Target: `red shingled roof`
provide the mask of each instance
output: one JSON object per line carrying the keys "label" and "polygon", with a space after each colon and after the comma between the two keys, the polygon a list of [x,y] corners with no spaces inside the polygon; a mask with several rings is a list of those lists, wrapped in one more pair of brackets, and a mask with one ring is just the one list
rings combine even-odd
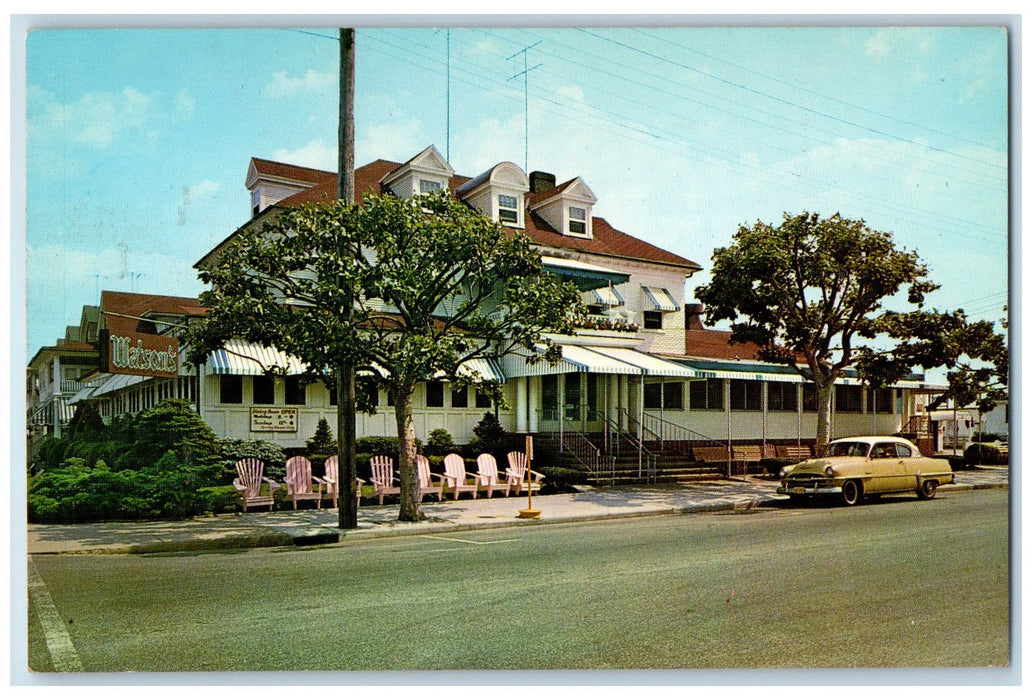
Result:
{"label": "red shingled roof", "polygon": [[[528,212],[525,231],[529,238],[538,245],[610,256],[668,264],[697,270],[701,268],[697,263],[618,230],[601,218],[593,216],[593,239],[583,239],[562,235],[536,214]],[[304,204],[333,201],[337,198],[337,182],[335,173],[296,166],[285,166],[277,171],[276,166],[283,166],[272,161],[253,159],[261,174],[292,173],[291,178],[316,183],[311,188],[280,201],[277,206],[291,207]],[[380,180],[403,164],[380,159],[356,169],[355,174],[355,195],[357,200],[367,193],[381,193]],[[545,192],[527,196],[529,202],[536,202],[568,186],[571,180]],[[449,189],[454,192],[471,178],[457,175],[449,180]]]}
{"label": "red shingled roof", "polygon": [[101,295],[101,308],[103,312],[110,312],[128,316],[142,317],[151,314],[187,316],[204,316],[207,312],[207,308],[200,306],[197,298],[189,297],[178,297],[159,295],[141,294],[125,292],[103,291]]}

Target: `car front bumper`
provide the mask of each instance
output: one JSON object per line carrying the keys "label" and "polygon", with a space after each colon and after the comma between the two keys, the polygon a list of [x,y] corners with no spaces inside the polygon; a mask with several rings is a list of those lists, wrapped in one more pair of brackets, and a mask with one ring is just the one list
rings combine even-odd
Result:
{"label": "car front bumper", "polygon": [[842,490],[841,486],[780,486],[777,490],[777,494],[792,496],[813,496],[836,495],[841,494]]}

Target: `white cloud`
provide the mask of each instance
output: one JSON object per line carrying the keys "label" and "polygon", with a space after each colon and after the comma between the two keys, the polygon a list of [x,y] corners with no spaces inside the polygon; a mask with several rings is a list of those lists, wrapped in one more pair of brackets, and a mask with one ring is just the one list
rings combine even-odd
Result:
{"label": "white cloud", "polygon": [[264,87],[264,96],[271,98],[278,99],[294,97],[300,94],[327,90],[336,86],[338,77],[335,73],[321,73],[309,68],[302,76],[289,76],[284,70],[274,73],[270,82]]}
{"label": "white cloud", "polygon": [[107,149],[122,133],[143,130],[161,117],[156,105],[158,94],[147,95],[129,86],[118,92],[101,92],[87,93],[71,103],[59,103],[52,94],[40,90],[30,91],[28,123],[29,137],[47,141],[56,140],[94,149]]}
{"label": "white cloud", "polygon": [[329,146],[321,139],[316,139],[295,150],[282,149],[276,149],[273,154],[274,160],[300,166],[333,171],[337,169],[337,153],[336,144]]}
{"label": "white cloud", "polygon": [[[371,125],[362,129],[360,136],[356,134],[355,157],[356,166],[381,158],[399,161],[405,161],[426,148],[432,142],[425,131],[423,121],[414,118]],[[436,143],[438,150],[445,156],[445,143]],[[453,135],[452,143],[457,142]]]}
{"label": "white cloud", "polygon": [[196,106],[196,102],[192,95],[185,89],[180,91],[175,95],[176,113],[188,118],[193,116]]}
{"label": "white cloud", "polygon": [[178,209],[178,226],[185,226],[187,222],[187,212],[193,207],[202,202],[210,202],[221,189],[221,185],[215,181],[209,180],[205,180],[200,183],[193,185],[187,185],[183,187],[182,199]]}
{"label": "white cloud", "polygon": [[922,55],[927,55],[933,50],[935,43],[931,32],[921,27],[889,27],[880,30],[866,42],[866,49],[868,54],[879,58],[886,58],[899,52],[916,53]]}
{"label": "white cloud", "polygon": [[559,95],[578,102],[584,102],[584,93],[581,87],[576,85],[563,85],[558,87],[556,91]]}

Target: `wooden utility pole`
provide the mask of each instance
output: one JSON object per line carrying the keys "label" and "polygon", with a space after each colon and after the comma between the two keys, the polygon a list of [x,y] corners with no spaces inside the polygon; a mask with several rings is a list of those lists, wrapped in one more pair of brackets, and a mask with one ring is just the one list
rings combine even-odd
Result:
{"label": "wooden utility pole", "polygon": [[[339,467],[338,478],[339,508],[339,528],[344,529],[357,529],[358,507],[356,493],[356,399],[354,362],[349,359],[337,371],[338,418],[337,422]],[[355,199],[354,170],[354,29],[341,28],[340,33],[339,120],[338,153],[338,198],[349,204],[353,204]],[[350,304],[345,313],[353,313]],[[357,254],[352,249],[345,254]],[[354,292],[353,288],[348,296],[353,298]]]}

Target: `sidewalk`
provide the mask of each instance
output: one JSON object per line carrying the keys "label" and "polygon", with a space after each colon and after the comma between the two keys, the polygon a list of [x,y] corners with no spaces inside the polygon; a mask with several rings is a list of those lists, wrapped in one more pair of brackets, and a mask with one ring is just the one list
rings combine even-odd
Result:
{"label": "sidewalk", "polygon": [[[79,525],[27,525],[27,551],[29,555],[87,553],[123,554],[325,544],[392,536],[429,534],[488,528],[576,522],[629,517],[749,509],[788,501],[775,493],[778,483],[754,477],[677,484],[606,489],[533,497],[533,507],[541,511],[540,520],[517,519],[518,511],[527,507],[527,495],[517,496],[424,502],[422,509],[427,519],[419,524],[397,522],[398,505],[364,505],[359,509],[358,530],[338,530],[338,513],[332,508],[222,515],[183,521],[98,523]],[[940,493],[981,488],[1007,488],[1009,472],[1005,467],[957,471],[955,484],[940,487]]]}

